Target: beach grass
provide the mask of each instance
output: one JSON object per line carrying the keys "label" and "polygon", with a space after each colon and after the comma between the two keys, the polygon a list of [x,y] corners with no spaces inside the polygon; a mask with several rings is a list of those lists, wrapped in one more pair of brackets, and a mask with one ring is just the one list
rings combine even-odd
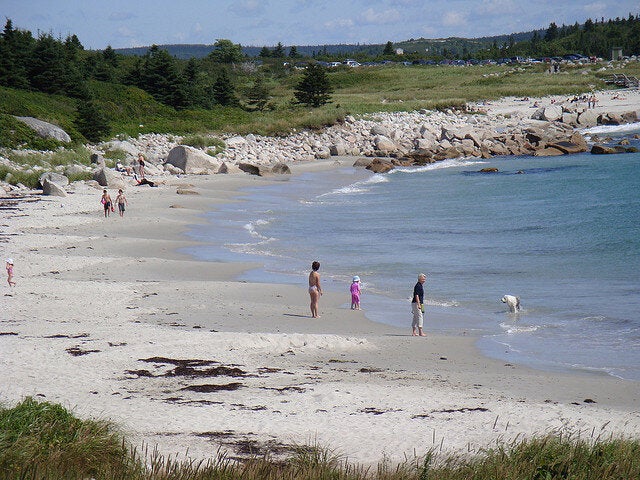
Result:
{"label": "beach grass", "polygon": [[636,439],[599,438],[594,431],[580,437],[555,432],[543,436],[500,444],[473,455],[447,455],[432,449],[423,457],[407,460],[397,466],[382,459],[373,467],[356,465],[329,450],[316,446],[296,446],[288,457],[275,459],[268,454],[244,459],[232,458],[221,452],[214,458],[207,460],[179,460],[161,455],[156,448],[139,450],[128,446],[120,431],[111,422],[78,419],[70,411],[59,405],[27,398],[12,408],[0,409],[0,479],[39,479],[66,480],[92,478],[99,480],[125,479],[130,480],[236,480],[325,480],[487,480],[491,479],[554,480],[564,479],[581,480],[625,480],[640,477],[640,441]]}

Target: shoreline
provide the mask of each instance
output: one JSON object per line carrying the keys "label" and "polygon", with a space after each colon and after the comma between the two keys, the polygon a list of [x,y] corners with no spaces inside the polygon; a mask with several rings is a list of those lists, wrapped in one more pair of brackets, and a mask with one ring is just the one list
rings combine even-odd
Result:
{"label": "shoreline", "polygon": [[[48,197],[20,206],[18,211],[3,213],[7,231],[6,251],[14,257],[17,286],[11,291],[4,285],[0,330],[1,365],[6,379],[0,402],[12,405],[26,396],[62,404],[83,417],[108,418],[123,427],[133,445],[157,445],[161,454],[204,458],[215,456],[219,448],[234,458],[242,456],[241,444],[250,442],[256,454],[280,447],[284,455],[296,445],[311,443],[334,450],[360,464],[375,464],[386,458],[395,463],[435,448],[454,453],[474,453],[497,442],[555,431],[637,436],[640,429],[640,383],[598,375],[560,374],[539,371],[483,357],[470,336],[429,335],[425,340],[410,336],[410,330],[369,321],[363,313],[343,309],[344,295],[329,292],[321,298],[321,320],[310,319],[307,292],[300,286],[237,281],[238,275],[260,264],[197,261],[177,250],[197,243],[184,235],[189,226],[201,222],[207,210],[222,202],[236,201],[238,189],[272,181],[266,178],[237,174],[169,179],[157,188],[129,187],[126,191],[130,205],[123,218],[101,218],[100,191],[81,183],[74,186],[75,192],[66,198]],[[292,166],[293,174],[332,166],[332,160]],[[212,367],[237,368],[236,376],[211,372]],[[187,185],[199,195],[177,195],[177,188]],[[190,366],[189,374],[176,374],[175,366]]]}

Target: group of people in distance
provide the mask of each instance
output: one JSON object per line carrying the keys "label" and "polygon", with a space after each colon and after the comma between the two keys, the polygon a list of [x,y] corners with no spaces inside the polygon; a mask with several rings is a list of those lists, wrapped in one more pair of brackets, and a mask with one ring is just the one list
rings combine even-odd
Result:
{"label": "group of people in distance", "polygon": [[[412,336],[426,336],[423,330],[424,316],[424,284],[426,280],[426,275],[420,272],[412,294]],[[308,289],[311,301],[310,306],[311,314],[312,318],[319,318],[318,307],[319,299],[322,294],[319,270],[321,264],[317,261],[313,261],[311,270],[308,281],[309,285]],[[354,276],[350,287],[351,299],[351,310],[360,310],[360,296],[361,292],[360,285],[360,279],[358,275]]]}

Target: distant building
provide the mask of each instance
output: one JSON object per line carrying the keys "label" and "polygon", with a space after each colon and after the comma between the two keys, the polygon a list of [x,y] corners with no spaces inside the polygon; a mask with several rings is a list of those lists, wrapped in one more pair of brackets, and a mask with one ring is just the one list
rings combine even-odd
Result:
{"label": "distant building", "polygon": [[403,55],[404,53],[404,52],[402,48],[396,48],[395,52],[397,56],[398,55]]}
{"label": "distant building", "polygon": [[621,60],[623,56],[622,51],[622,47],[613,47],[611,51],[611,58],[613,61],[620,60]]}

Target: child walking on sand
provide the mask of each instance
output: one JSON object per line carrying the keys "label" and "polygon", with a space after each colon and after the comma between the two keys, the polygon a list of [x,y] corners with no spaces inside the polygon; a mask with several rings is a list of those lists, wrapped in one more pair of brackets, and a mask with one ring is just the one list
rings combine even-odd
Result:
{"label": "child walking on sand", "polygon": [[16,282],[13,281],[13,261],[11,258],[7,258],[6,261],[7,280],[10,287],[16,286]]}
{"label": "child walking on sand", "polygon": [[120,217],[123,217],[125,209],[125,204],[128,205],[128,203],[122,189],[119,189],[115,200],[118,206],[119,213]]}
{"label": "child walking on sand", "polygon": [[360,286],[360,279],[357,275],[353,277],[352,283],[350,289],[352,301],[351,302],[351,310],[360,310],[360,292],[361,294]]}
{"label": "child walking on sand", "polygon": [[105,218],[109,216],[112,208],[112,202],[111,198],[106,189],[103,189],[103,194],[101,198],[101,204],[103,205]]}

